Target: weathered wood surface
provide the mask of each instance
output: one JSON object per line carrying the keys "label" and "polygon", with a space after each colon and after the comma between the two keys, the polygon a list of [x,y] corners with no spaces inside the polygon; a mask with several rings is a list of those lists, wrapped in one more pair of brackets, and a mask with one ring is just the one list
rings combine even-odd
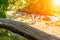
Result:
{"label": "weathered wood surface", "polygon": [[29,39],[27,40],[60,40],[60,38],[56,37],[52,35],[50,35],[37,29],[27,25],[27,24],[20,22],[13,21],[8,19],[4,19],[0,18],[0,28],[4,28],[9,30],[13,32],[21,35],[27,38]]}

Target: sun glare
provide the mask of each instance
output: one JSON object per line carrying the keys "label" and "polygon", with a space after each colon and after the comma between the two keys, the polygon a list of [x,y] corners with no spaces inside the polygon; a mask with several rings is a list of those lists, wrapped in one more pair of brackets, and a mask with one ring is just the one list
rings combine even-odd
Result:
{"label": "sun glare", "polygon": [[53,5],[56,6],[60,6],[60,0],[53,0]]}
{"label": "sun glare", "polygon": [[56,14],[56,15],[60,14],[60,0],[52,0],[52,5],[51,3],[53,10],[54,8],[54,10]]}

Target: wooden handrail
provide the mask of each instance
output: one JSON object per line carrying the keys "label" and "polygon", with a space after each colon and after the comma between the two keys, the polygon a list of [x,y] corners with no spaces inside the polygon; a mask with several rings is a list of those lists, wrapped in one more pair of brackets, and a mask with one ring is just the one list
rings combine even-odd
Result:
{"label": "wooden handrail", "polygon": [[29,39],[27,40],[60,40],[58,37],[52,35],[46,34],[48,33],[42,32],[42,31],[32,27],[27,25],[27,24],[20,22],[13,21],[8,19],[4,19],[0,18],[0,28],[4,28],[9,30],[13,32],[21,35],[27,38]]}

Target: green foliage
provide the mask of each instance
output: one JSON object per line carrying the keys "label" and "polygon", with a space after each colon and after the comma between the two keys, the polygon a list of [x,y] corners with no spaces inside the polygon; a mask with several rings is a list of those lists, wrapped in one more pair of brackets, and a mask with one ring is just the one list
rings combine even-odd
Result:
{"label": "green foliage", "polygon": [[6,13],[4,12],[0,12],[0,18],[6,18]]}
{"label": "green foliage", "polygon": [[9,2],[8,4],[8,0],[0,0],[0,18],[6,18],[6,13],[5,12],[7,9]]}
{"label": "green foliage", "polygon": [[5,29],[0,29],[0,40],[27,40],[27,39],[23,37],[13,33]]}
{"label": "green foliage", "polygon": [[9,1],[9,5],[8,9],[11,10],[16,10],[20,9],[20,10],[24,8],[29,5],[29,1],[27,0],[11,0]]}
{"label": "green foliage", "polygon": [[0,18],[6,18],[6,11],[9,10],[22,10],[30,4],[30,0],[0,0]]}

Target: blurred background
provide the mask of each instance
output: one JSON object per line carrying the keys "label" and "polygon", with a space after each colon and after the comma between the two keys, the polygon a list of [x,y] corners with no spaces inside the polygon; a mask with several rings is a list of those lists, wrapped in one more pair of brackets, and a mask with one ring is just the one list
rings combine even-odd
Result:
{"label": "blurred background", "polygon": [[[53,35],[57,35],[55,36],[60,37],[60,26],[59,28],[60,24],[60,0],[0,0],[0,18],[4,18],[9,19],[20,22],[23,22],[31,26],[43,31],[47,33]],[[29,40],[27,39],[22,36],[11,32],[11,31],[5,29],[1,29],[0,27],[0,40]]]}

